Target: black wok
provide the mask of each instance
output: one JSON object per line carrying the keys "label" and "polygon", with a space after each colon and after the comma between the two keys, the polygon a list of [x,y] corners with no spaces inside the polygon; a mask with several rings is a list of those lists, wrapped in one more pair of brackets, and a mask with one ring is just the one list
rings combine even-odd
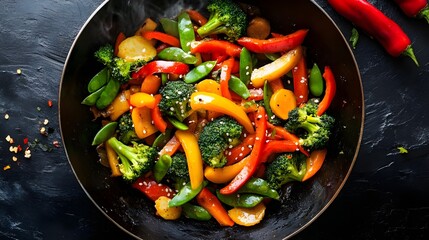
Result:
{"label": "black wok", "polygon": [[102,4],[86,23],[77,37],[71,49],[65,65],[60,90],[60,122],[63,139],[69,161],[78,180],[89,197],[100,210],[115,224],[136,238],[147,239],[199,239],[209,237],[215,239],[281,239],[290,237],[306,227],[324,211],[339,193],[351,170],[357,156],[362,134],[364,113],[362,86],[358,69],[352,53],[345,39],[329,17],[313,1],[273,0],[247,1],[249,3],[258,6],[263,16],[269,19],[275,32],[286,33],[302,28],[311,29],[304,43],[307,48],[307,57],[321,66],[330,65],[337,78],[337,94],[329,111],[337,120],[337,126],[329,146],[329,153],[321,171],[312,179],[306,182],[287,186],[282,193],[282,204],[273,202],[268,208],[264,220],[260,224],[250,228],[237,226],[230,228],[219,227],[215,221],[199,222],[183,219],[179,221],[167,221],[155,216],[153,202],[146,200],[141,193],[133,189],[120,179],[110,177],[110,171],[99,163],[96,151],[91,145],[91,140],[100,127],[99,122],[92,122],[92,115],[87,107],[80,103],[87,93],[86,87],[89,80],[102,67],[94,60],[93,53],[98,47],[106,43],[113,43],[118,33],[123,31],[130,36],[147,17],[157,20],[161,17],[175,17],[181,9],[190,7],[202,9],[205,1],[129,0],[111,0]]}

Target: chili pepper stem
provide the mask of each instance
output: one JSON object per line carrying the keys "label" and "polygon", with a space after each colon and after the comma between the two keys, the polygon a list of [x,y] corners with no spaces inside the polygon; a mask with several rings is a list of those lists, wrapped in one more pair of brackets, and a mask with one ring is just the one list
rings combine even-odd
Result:
{"label": "chili pepper stem", "polygon": [[412,48],[410,44],[402,54],[411,58],[418,67],[419,67],[419,64]]}
{"label": "chili pepper stem", "polygon": [[420,11],[418,15],[419,18],[423,18],[426,19],[426,20],[429,24],[429,5],[427,6]]}

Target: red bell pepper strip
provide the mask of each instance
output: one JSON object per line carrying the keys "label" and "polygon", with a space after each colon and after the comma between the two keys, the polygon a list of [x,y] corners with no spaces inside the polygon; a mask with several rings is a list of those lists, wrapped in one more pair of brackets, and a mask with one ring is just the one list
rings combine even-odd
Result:
{"label": "red bell pepper strip", "polygon": [[157,31],[148,31],[143,33],[142,32],[142,36],[147,39],[150,40],[155,39],[174,47],[180,47],[180,43],[179,39],[175,37],[165,33]]}
{"label": "red bell pepper strip", "polygon": [[251,100],[258,101],[263,100],[263,89],[261,88],[251,88],[250,90],[249,88],[250,95],[248,99],[246,100]]}
{"label": "red bell pepper strip", "polygon": [[266,113],[264,107],[260,106],[256,114],[255,119],[255,123],[256,129],[254,146],[250,155],[250,159],[249,159],[244,167],[236,177],[226,186],[220,190],[220,193],[225,194],[230,194],[234,193],[240,189],[253,175],[256,171],[260,163],[260,160],[266,139],[267,121],[266,117]]}
{"label": "red bell pepper strip", "polygon": [[248,155],[251,151],[253,147],[255,140],[255,135],[253,134],[248,134],[242,141],[242,142],[226,152],[227,164],[225,165],[231,165],[237,162],[238,162]]}
{"label": "red bell pepper strip", "polygon": [[300,61],[299,61],[297,66],[292,70],[293,77],[294,93],[296,97],[296,102],[297,106],[301,105],[302,103],[306,103],[308,100],[309,89],[308,88],[308,73],[304,56],[302,56]]}
{"label": "red bell pepper strip", "polygon": [[201,14],[198,11],[190,9],[186,11],[187,12],[191,20],[197,23],[201,26],[207,23],[207,18],[206,18]]}
{"label": "red bell pepper strip", "polygon": [[151,108],[151,117],[154,123],[154,125],[160,132],[165,133],[168,124],[167,123],[162,117],[162,115],[158,105],[162,98],[160,94],[158,94],[154,96],[155,98],[155,106],[152,110]]}
{"label": "red bell pepper strip", "polygon": [[209,212],[218,222],[221,226],[232,226],[235,224],[234,223],[223,206],[222,204],[217,197],[206,188],[203,188],[200,193],[196,196],[196,199],[199,205]]}
{"label": "red bell pepper strip", "polygon": [[267,124],[269,129],[274,132],[276,136],[281,136],[283,139],[292,141],[304,155],[308,156],[306,157],[310,156],[310,153],[303,148],[303,147],[299,145],[299,138],[295,135],[289,132],[284,128],[279,126],[276,126],[268,122]]}
{"label": "red bell pepper strip", "polygon": [[302,44],[308,32],[308,29],[302,29],[292,33],[284,36],[274,37],[269,39],[263,40],[247,37],[242,37],[237,40],[240,46],[246,47],[249,51],[259,53],[272,53],[288,51],[297,47]]}
{"label": "red bell pepper strip", "polygon": [[410,57],[415,62],[417,66],[419,65],[413,51],[411,45],[411,41],[407,35],[401,28],[400,26],[373,5],[365,0],[328,0],[328,2],[337,12],[376,39],[385,49],[391,56],[396,57],[402,54]]}
{"label": "red bell pepper strip", "polygon": [[170,156],[174,155],[181,146],[181,145],[178,139],[174,136],[173,136],[160,151],[159,154],[160,156],[166,154]]}
{"label": "red bell pepper strip", "polygon": [[263,163],[267,161],[270,155],[274,154],[275,153],[290,152],[294,152],[299,151],[298,145],[292,141],[288,140],[273,140],[266,143],[262,152],[263,152],[261,156],[260,161]]}
{"label": "red bell pepper strip", "polygon": [[119,46],[123,40],[127,39],[126,38],[125,34],[122,32],[120,32],[117,37],[115,43],[114,51],[114,55],[117,56],[119,50]]}
{"label": "red bell pepper strip", "polygon": [[310,157],[308,157],[306,161],[307,171],[301,181],[305,181],[307,180],[313,176],[319,171],[322,166],[325,159],[327,153],[327,149],[322,149],[318,150],[314,150],[311,154]]}
{"label": "red bell pepper strip", "polygon": [[221,55],[227,55],[233,57],[239,57],[239,56],[241,52],[241,47],[228,41],[222,40],[204,40],[200,41],[195,41],[191,43],[191,53],[217,53]]}
{"label": "red bell pepper strip", "polygon": [[147,197],[153,201],[157,200],[158,198],[162,196],[166,197],[171,198],[175,195],[175,193],[171,188],[166,185],[159,183],[158,183],[151,177],[143,178],[145,177],[139,177],[132,185],[132,187],[140,191],[146,195]]}
{"label": "red bell pepper strip", "polygon": [[151,75],[157,73],[163,73],[174,74],[183,75],[189,72],[189,68],[187,64],[180,62],[170,61],[158,60],[154,60],[156,61],[152,61],[145,65],[138,71],[132,74],[132,78],[137,79],[141,78],[142,79],[149,75]]}
{"label": "red bell pepper strip", "polygon": [[410,17],[425,18],[428,22],[429,24],[429,8],[428,1],[426,0],[395,0],[395,1],[401,9],[406,15]]}
{"label": "red bell pepper strip", "polygon": [[323,77],[325,80],[325,93],[323,98],[321,102],[319,103],[316,115],[320,116],[328,109],[335,95],[336,91],[336,83],[335,78],[332,71],[329,66],[325,66]]}
{"label": "red bell pepper strip", "polygon": [[229,59],[223,62],[222,64],[220,78],[220,88],[222,96],[226,98],[231,100],[232,99],[231,94],[229,90],[229,86],[228,83],[231,76],[231,74],[235,61],[234,63],[234,58],[229,58]]}

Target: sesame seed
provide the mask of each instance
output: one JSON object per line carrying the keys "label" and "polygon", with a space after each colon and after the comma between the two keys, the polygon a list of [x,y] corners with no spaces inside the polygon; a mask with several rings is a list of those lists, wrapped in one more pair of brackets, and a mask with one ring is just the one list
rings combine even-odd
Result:
{"label": "sesame seed", "polygon": [[49,122],[48,118],[47,120],[46,118],[43,123],[45,125],[47,125]]}
{"label": "sesame seed", "polygon": [[9,114],[5,114],[4,118],[7,120],[9,119]]}
{"label": "sesame seed", "polygon": [[16,71],[17,74],[20,75],[22,74],[22,70],[18,68]]}
{"label": "sesame seed", "polygon": [[17,161],[18,160],[16,156],[13,156],[12,159],[13,161]]}

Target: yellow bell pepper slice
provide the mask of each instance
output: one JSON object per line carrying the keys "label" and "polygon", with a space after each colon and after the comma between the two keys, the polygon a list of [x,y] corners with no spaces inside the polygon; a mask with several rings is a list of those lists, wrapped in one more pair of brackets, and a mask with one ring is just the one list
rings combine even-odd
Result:
{"label": "yellow bell pepper slice", "polygon": [[130,104],[135,107],[147,107],[151,109],[153,109],[155,106],[155,97],[149,94],[142,92],[139,92],[135,93],[130,96]]}
{"label": "yellow bell pepper slice", "polygon": [[131,115],[135,130],[136,134],[141,139],[148,137],[159,130],[152,124],[151,114],[151,110],[149,108],[145,107],[140,107],[142,108],[134,108]]}
{"label": "yellow bell pepper slice", "polygon": [[287,89],[281,89],[277,91],[271,96],[271,98],[269,104],[271,108],[273,113],[278,117],[284,120],[288,119],[288,112],[297,107],[297,106],[296,98],[294,92],[291,91]]}
{"label": "yellow bell pepper slice", "polygon": [[219,112],[230,116],[236,120],[245,128],[247,132],[251,134],[254,133],[254,129],[252,123],[244,110],[240,106],[236,104],[232,101],[226,98],[213,93],[205,92],[196,92],[191,95],[190,100],[190,107],[194,110],[206,109],[204,110]]}
{"label": "yellow bell pepper slice", "polygon": [[263,87],[265,80],[269,81],[277,79],[281,77],[293,69],[298,63],[302,56],[303,52],[302,47],[300,46],[293,49],[284,54],[279,58],[274,61],[259,68],[254,70],[251,75],[251,79],[252,85],[256,88]]}
{"label": "yellow bell pepper slice", "polygon": [[215,168],[208,166],[205,168],[204,172],[204,176],[211,182],[219,184],[230,182],[234,177],[236,177],[246,164],[249,158],[250,157],[245,157],[240,161],[232,165],[227,166],[220,168]]}
{"label": "yellow bell pepper slice", "polygon": [[193,133],[189,131],[177,130],[175,133],[176,138],[178,139],[184,151],[186,156],[189,174],[190,178],[191,188],[196,190],[203,182],[203,162],[198,144],[198,140]]}
{"label": "yellow bell pepper slice", "polygon": [[196,88],[198,92],[208,92],[218,94],[216,95],[221,95],[220,84],[214,80],[210,79],[206,79],[196,84]]}
{"label": "yellow bell pepper slice", "polygon": [[115,121],[121,117],[125,112],[129,111],[130,107],[129,101],[130,95],[130,90],[125,90],[120,93],[117,96],[109,106],[107,112],[110,113],[110,120]]}

